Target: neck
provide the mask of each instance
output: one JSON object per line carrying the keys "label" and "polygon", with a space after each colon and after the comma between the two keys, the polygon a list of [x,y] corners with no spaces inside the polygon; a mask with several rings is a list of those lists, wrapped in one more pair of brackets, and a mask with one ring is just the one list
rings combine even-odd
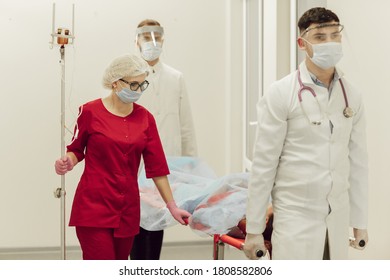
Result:
{"label": "neck", "polygon": [[108,109],[112,114],[123,117],[128,115],[132,112],[133,108],[133,103],[123,103],[119,98],[113,90],[111,94],[104,99],[105,100],[105,104],[107,104]]}
{"label": "neck", "polygon": [[319,80],[325,85],[328,87],[329,87],[333,79],[335,71],[335,69],[334,67],[327,69],[323,69],[319,67],[315,64],[308,58],[307,57],[305,61],[308,71],[310,72],[316,76],[318,80]]}
{"label": "neck", "polygon": [[152,61],[148,61],[146,62],[150,65],[148,66],[153,66],[157,64],[159,62],[159,58],[156,59]]}

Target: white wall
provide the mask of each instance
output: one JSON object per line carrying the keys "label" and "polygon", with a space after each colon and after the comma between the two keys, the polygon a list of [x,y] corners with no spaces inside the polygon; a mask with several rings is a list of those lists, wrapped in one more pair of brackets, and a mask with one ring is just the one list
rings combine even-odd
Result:
{"label": "white wall", "polygon": [[[228,170],[242,166],[229,158],[236,155],[234,151],[226,160],[228,136],[238,130],[238,123],[231,125],[225,108],[231,108],[237,97],[231,99],[226,97],[227,87],[240,89],[241,75],[238,81],[230,81],[240,70],[230,71],[231,64],[240,63],[241,52],[235,36],[242,36],[241,28],[233,24],[241,23],[240,0],[231,1],[217,0],[115,0],[109,1],[73,0],[76,5],[75,46],[66,48],[66,67],[67,97],[66,108],[67,124],[72,131],[78,106],[89,100],[110,94],[101,87],[101,77],[104,69],[113,58],[126,52],[134,51],[134,33],[137,23],[146,18],[153,18],[160,21],[166,32],[164,49],[162,60],[184,72],[192,105],[199,147],[199,156],[207,161],[220,176]],[[0,65],[1,82],[0,123],[1,138],[0,149],[1,160],[0,165],[0,248],[60,246],[60,200],[54,198],[52,193],[60,184],[60,177],[54,173],[54,160],[60,156],[60,56],[57,46],[49,50],[52,15],[52,0],[0,0],[0,32],[1,36]],[[57,26],[71,27],[71,1],[57,0]],[[82,168],[82,164],[67,177],[67,213],[69,214],[74,193]],[[181,234],[176,231],[176,236],[167,236],[166,241],[197,240],[194,233]],[[67,228],[67,245],[78,245],[73,228]],[[238,133],[228,140],[240,145]],[[240,115],[240,111],[234,111],[233,116]],[[72,138],[68,132],[67,142]],[[231,58],[231,51],[237,52]]]}
{"label": "white wall", "polygon": [[385,0],[374,0],[370,1],[360,0],[328,0],[328,8],[336,12],[345,28],[344,32],[344,57],[340,65],[343,69],[347,77],[359,87],[363,93],[366,110],[367,122],[370,179],[369,222],[369,247],[363,252],[351,251],[351,257],[357,259],[390,259],[390,223],[388,217],[390,210],[389,198],[390,194],[389,181],[390,167],[389,163],[390,153],[390,133],[389,124],[390,118],[388,111],[390,107],[389,72],[388,68],[390,61],[389,51],[390,47],[390,35],[387,30],[390,25],[390,19],[388,15],[390,8],[390,2]]}

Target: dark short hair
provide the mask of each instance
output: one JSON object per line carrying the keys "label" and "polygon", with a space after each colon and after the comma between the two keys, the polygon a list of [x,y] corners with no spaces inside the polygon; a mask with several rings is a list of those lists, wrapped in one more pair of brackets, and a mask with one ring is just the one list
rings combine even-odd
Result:
{"label": "dark short hair", "polygon": [[327,9],[322,7],[316,7],[308,10],[302,15],[298,22],[298,27],[301,33],[307,29],[310,25],[314,23],[318,23],[320,24],[334,21],[338,23],[340,22],[338,16],[330,10]]}

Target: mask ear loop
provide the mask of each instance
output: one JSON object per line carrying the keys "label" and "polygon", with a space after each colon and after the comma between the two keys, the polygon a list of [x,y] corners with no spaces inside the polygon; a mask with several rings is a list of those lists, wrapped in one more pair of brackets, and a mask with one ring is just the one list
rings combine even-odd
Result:
{"label": "mask ear loop", "polygon": [[[300,35],[300,39],[306,43],[307,44],[311,46],[312,52],[312,56],[314,55],[314,51],[313,44],[309,42],[309,41],[305,39],[301,36]],[[305,51],[306,55],[310,60],[311,58],[308,53],[306,49]]]}

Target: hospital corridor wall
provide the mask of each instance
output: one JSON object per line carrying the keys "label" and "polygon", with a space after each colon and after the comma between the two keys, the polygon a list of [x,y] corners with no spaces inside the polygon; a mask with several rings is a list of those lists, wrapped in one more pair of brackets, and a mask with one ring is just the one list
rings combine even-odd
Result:
{"label": "hospital corridor wall", "polygon": [[[71,25],[71,3],[75,3],[75,44],[66,48],[66,128],[66,142],[69,143],[77,115],[78,106],[90,100],[103,97],[109,94],[101,85],[101,77],[106,66],[115,57],[127,52],[136,52],[134,41],[136,24],[146,18],[158,19],[165,29],[165,41],[161,60],[183,72],[192,108],[198,144],[199,156],[207,162],[219,176],[242,171],[245,146],[243,139],[244,83],[244,5],[258,0],[122,0],[104,1],[80,0],[57,0],[56,5],[56,27]],[[46,250],[58,251],[60,244],[60,199],[54,198],[53,191],[60,186],[60,177],[54,173],[54,162],[60,155],[60,55],[58,47],[49,48],[52,19],[52,0],[0,0],[0,70],[1,78],[0,127],[1,135],[0,156],[0,259],[4,259],[4,252],[18,252]],[[320,0],[339,15],[344,26],[344,57],[340,64],[349,79],[361,88],[366,106],[370,176],[369,219],[369,245],[364,251],[350,250],[350,259],[390,259],[390,225],[386,216],[390,213],[390,204],[386,201],[390,197],[389,178],[390,139],[389,118],[386,113],[390,105],[390,95],[386,83],[388,74],[390,35],[381,27],[390,25],[390,19],[386,13],[390,8],[390,2],[383,0]],[[284,48],[287,37],[292,45],[296,39],[290,38],[288,22],[289,10],[296,5],[316,1],[284,0],[259,0],[263,4],[277,8],[276,17],[268,25],[279,34],[269,34],[263,40],[277,40],[268,45]],[[200,251],[209,245],[211,259],[211,238],[199,237],[187,227],[175,226],[166,231],[163,245],[181,246],[185,244],[201,244]],[[284,51],[282,56],[272,49],[273,57],[267,56],[261,71],[267,71],[267,80],[272,75],[278,80],[290,70],[292,57]],[[74,192],[83,169],[83,162],[66,177],[66,216],[68,221]],[[79,249],[74,228],[66,227],[67,247]],[[260,49],[266,56],[271,50]]]}

